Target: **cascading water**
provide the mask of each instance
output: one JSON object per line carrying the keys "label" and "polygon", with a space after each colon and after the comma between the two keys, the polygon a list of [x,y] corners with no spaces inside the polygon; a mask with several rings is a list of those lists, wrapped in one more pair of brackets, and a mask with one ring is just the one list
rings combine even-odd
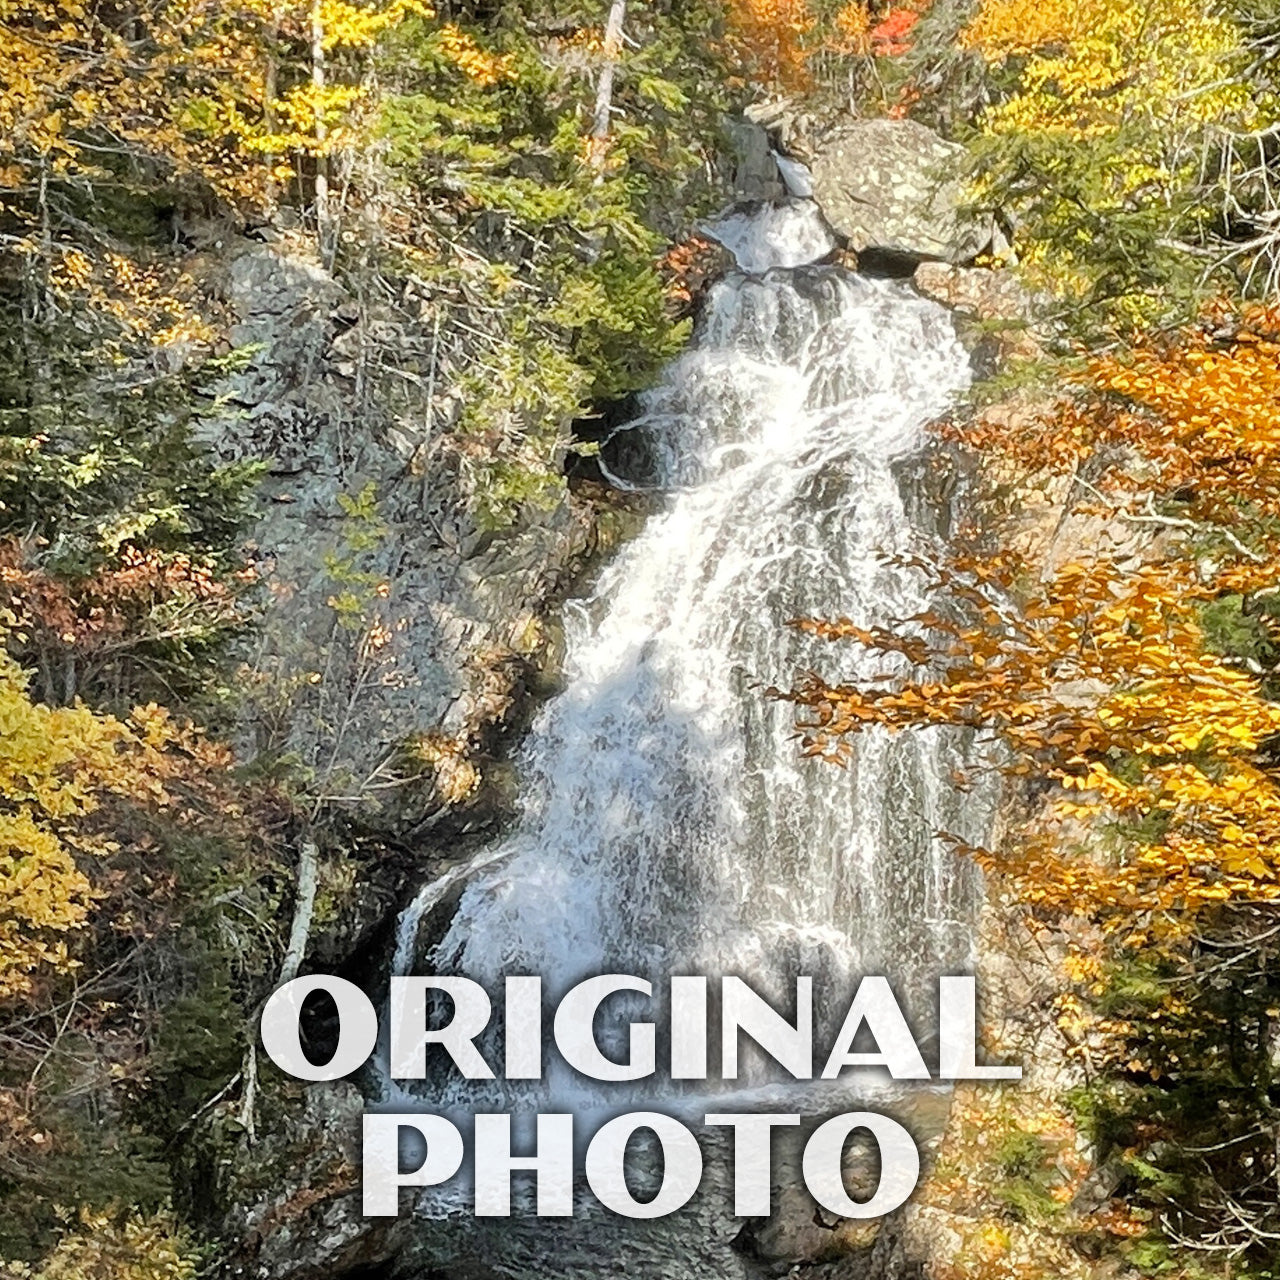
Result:
{"label": "cascading water", "polygon": [[[523,748],[524,814],[499,847],[485,852],[423,971],[462,973],[496,989],[505,973],[539,973],[552,999],[583,976],[609,971],[649,977],[660,991],[671,973],[739,974],[765,993],[784,993],[803,972],[841,1008],[860,973],[887,973],[907,1006],[926,1011],[939,972],[963,972],[970,960],[977,885],[935,833],[945,829],[980,841],[989,806],[957,791],[950,778],[971,747],[946,731],[865,735],[846,770],[798,756],[792,707],[765,699],[763,687],[811,666],[832,677],[863,678],[888,671],[883,657],[815,640],[784,625],[793,616],[847,616],[866,627],[928,607],[921,576],[892,557],[929,549],[930,537],[908,519],[894,464],[923,446],[923,428],[968,382],[968,361],[945,311],[899,283],[862,279],[836,267],[798,265],[826,253],[832,245],[811,204],[794,203],[726,221],[718,232],[751,274],[731,274],[714,288],[695,344],[645,399],[642,414],[612,441],[606,455],[618,483],[664,491],[665,506],[605,571],[593,596],[569,609],[565,690],[543,708]],[[445,891],[430,885],[402,919],[398,965],[408,968],[423,911]],[[591,1105],[552,1078],[537,1107]],[[690,1276],[669,1258],[652,1275]],[[576,1274],[561,1255],[546,1274]]]}

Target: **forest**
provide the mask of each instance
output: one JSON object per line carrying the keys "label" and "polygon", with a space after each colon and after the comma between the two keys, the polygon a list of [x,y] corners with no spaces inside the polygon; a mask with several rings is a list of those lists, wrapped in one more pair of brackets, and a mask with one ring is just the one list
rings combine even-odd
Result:
{"label": "forest", "polygon": [[[937,429],[943,442],[977,462],[983,499],[946,562],[927,566],[944,606],[883,629],[836,617],[791,620],[810,635],[908,660],[916,674],[898,683],[846,683],[807,672],[769,695],[794,704],[804,752],[840,765],[868,730],[953,726],[1001,741],[1009,828],[991,848],[955,844],[1061,971],[1051,1015],[1081,1082],[1062,1097],[1001,1091],[971,1104],[990,1149],[938,1172],[973,1228],[954,1280],[1024,1280],[1061,1273],[1010,1253],[1009,1224],[1031,1224],[1103,1274],[1267,1279],[1280,1271],[1280,6],[1258,0],[613,0],[226,0],[0,0],[0,1274],[39,1280],[184,1280],[233,1266],[243,1245],[226,1226],[234,1203],[253,1197],[254,1148],[293,1087],[256,1058],[255,1019],[276,984],[337,955],[365,880],[403,892],[405,862],[422,839],[464,840],[507,810],[502,754],[521,728],[519,700],[554,687],[555,610],[573,583],[644,514],[585,476],[596,430],[684,348],[716,256],[699,223],[727,202],[731,120],[754,102],[787,102],[814,116],[916,120],[964,148],[966,201],[996,214],[1003,244],[972,267],[1016,282],[1026,303],[1008,354]],[[371,701],[415,623],[396,577],[407,517],[361,450],[404,436],[402,479],[446,545],[483,559],[561,539],[552,585],[493,589],[509,638],[467,660],[467,709],[418,717],[376,761],[358,758]],[[299,410],[309,354],[282,380],[300,435],[257,448],[264,337],[239,306],[268,254],[286,255],[321,300],[339,372]],[[251,531],[299,510],[281,456],[312,447],[313,417],[340,440],[316,583],[285,583]],[[1017,531],[1029,494],[1049,495],[1080,535],[1070,553],[1047,562]],[[293,635],[268,632],[269,610],[307,589],[321,601]],[[332,1169],[299,1194],[321,1201]]]}

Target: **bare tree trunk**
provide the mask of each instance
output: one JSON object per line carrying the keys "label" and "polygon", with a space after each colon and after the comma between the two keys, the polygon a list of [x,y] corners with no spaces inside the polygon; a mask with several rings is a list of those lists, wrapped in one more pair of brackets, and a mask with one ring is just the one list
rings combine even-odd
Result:
{"label": "bare tree trunk", "polygon": [[309,836],[302,841],[299,856],[298,874],[294,908],[289,938],[277,985],[282,985],[296,978],[308,944],[316,897],[318,876],[318,850],[314,841]]}
{"label": "bare tree trunk", "polygon": [[[299,853],[298,872],[290,934],[276,985],[281,986],[297,977],[309,941],[318,883],[318,848],[309,834],[302,839]],[[256,1099],[258,1083],[256,1038],[250,1038],[240,1076],[243,1085],[239,1117],[248,1145],[252,1146],[256,1139]]]}
{"label": "bare tree trunk", "polygon": [[320,0],[311,0],[311,81],[316,101],[316,115],[314,127],[316,168],[314,198],[319,253],[323,265],[327,267],[331,264],[334,247],[328,182],[327,127],[323,114],[322,102],[326,81],[326,69],[324,47],[324,29]]}
{"label": "bare tree trunk", "polygon": [[[311,939],[311,920],[315,918],[316,902],[316,885],[319,881],[320,853],[311,837],[305,836],[298,854],[298,885],[293,894],[293,918],[289,926],[289,939],[275,984],[280,987],[296,978]],[[241,1068],[241,1105],[238,1116],[244,1131],[244,1139],[251,1148],[257,1137],[256,1109],[257,1105],[257,1041],[251,1037]]]}
{"label": "bare tree trunk", "polygon": [[602,181],[607,150],[614,76],[622,41],[622,29],[626,12],[626,0],[612,0],[606,28],[603,49],[603,62],[598,83],[589,154],[590,163],[596,171],[596,182]]}
{"label": "bare tree trunk", "polygon": [[38,279],[38,295],[36,318],[43,322],[51,319],[53,303],[49,283],[52,268],[53,242],[51,216],[48,198],[49,157],[46,151],[41,153],[38,198],[41,226],[41,236],[40,273]]}

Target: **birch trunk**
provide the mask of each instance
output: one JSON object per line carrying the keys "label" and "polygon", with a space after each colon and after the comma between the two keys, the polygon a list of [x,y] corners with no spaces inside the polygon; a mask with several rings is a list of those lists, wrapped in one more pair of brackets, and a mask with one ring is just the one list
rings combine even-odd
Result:
{"label": "birch trunk", "polygon": [[626,0],[612,0],[604,38],[603,62],[598,83],[589,154],[592,167],[597,171],[597,182],[602,180],[608,142],[614,76],[622,41],[622,30],[626,12]]}

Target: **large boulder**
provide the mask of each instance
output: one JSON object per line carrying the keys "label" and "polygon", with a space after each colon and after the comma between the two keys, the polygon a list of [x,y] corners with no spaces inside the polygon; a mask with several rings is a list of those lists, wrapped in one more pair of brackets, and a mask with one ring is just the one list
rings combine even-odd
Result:
{"label": "large boulder", "polygon": [[812,162],[813,195],[829,224],[861,255],[879,255],[911,261],[934,260],[961,263],[971,260],[991,244],[995,230],[992,219],[961,214],[962,190],[959,174],[963,148],[945,140],[924,126],[909,120],[872,119],[855,121],[833,132],[818,144]]}

